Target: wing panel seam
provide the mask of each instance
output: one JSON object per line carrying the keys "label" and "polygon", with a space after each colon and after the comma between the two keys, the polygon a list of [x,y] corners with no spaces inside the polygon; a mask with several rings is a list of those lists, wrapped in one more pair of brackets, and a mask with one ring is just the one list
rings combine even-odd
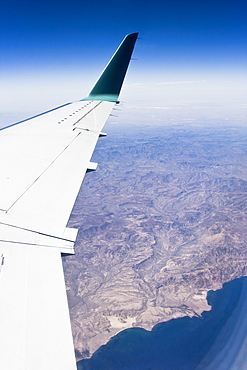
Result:
{"label": "wing panel seam", "polygon": [[43,171],[27,188],[10,206],[6,211],[6,214],[22,197],[41,177],[54,163],[70,146],[78,137],[81,133],[80,131],[67,146],[60,152],[57,156]]}
{"label": "wing panel seam", "polygon": [[89,114],[95,109],[103,102],[101,101],[98,103],[91,109],[86,113],[78,120],[74,123],[73,122],[73,126],[77,124],[78,123]]}
{"label": "wing panel seam", "polygon": [[[60,237],[53,235],[33,230],[18,226],[2,222],[0,222],[1,225],[5,225],[6,226],[15,228],[21,230],[26,231],[40,235],[50,237],[56,239],[74,243],[74,240],[69,239]],[[0,241],[2,241],[1,239]]]}

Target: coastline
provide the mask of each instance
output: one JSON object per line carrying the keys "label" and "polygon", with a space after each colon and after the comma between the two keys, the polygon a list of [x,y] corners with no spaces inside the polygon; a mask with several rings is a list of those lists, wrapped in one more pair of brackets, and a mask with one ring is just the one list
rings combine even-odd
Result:
{"label": "coastline", "polygon": [[[216,291],[209,291],[207,297],[212,306],[211,311],[203,312],[201,317],[185,317],[171,320],[157,325],[150,331],[140,328],[134,328],[123,330],[119,333],[114,335],[107,344],[99,348],[90,359],[78,361],[78,370],[88,370],[97,368],[106,369],[148,369],[148,367],[154,369],[160,369],[161,364],[167,368],[178,369],[186,368],[189,369],[211,369],[215,368],[214,362],[219,355],[219,342],[224,354],[227,350],[229,359],[234,357],[239,349],[242,354],[242,364],[246,362],[243,352],[239,343],[238,349],[235,348],[233,352],[229,351],[229,347],[233,338],[236,338],[237,332],[241,329],[239,313],[244,314],[244,307],[247,303],[245,291],[247,286],[247,277],[243,277],[224,284],[222,288]],[[225,331],[231,332],[230,342],[224,334]],[[238,369],[243,369],[243,367],[238,367]],[[224,342],[221,338],[225,338]]]}

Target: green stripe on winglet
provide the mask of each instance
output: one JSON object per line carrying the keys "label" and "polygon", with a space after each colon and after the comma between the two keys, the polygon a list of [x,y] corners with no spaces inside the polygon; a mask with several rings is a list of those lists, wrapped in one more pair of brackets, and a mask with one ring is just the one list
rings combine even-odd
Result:
{"label": "green stripe on winglet", "polygon": [[109,62],[96,83],[89,95],[84,100],[94,100],[113,101],[117,101],[126,73],[130,60],[134,47],[138,34],[139,33],[133,33],[126,36]]}

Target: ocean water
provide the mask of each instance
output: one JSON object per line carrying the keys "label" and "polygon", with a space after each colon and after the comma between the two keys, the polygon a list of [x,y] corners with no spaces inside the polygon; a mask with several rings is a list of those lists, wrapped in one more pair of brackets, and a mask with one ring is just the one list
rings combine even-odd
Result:
{"label": "ocean water", "polygon": [[247,370],[247,277],[243,277],[224,284],[222,289],[215,291],[209,291],[207,297],[208,302],[212,307],[211,311],[203,312],[201,318],[197,317],[190,318],[186,317],[175,319],[156,325],[150,332],[140,328],[126,329],[115,336],[105,345],[101,346],[90,359],[81,360],[77,364],[78,370],[159,370],[163,369],[174,370],[210,369],[219,370]]}

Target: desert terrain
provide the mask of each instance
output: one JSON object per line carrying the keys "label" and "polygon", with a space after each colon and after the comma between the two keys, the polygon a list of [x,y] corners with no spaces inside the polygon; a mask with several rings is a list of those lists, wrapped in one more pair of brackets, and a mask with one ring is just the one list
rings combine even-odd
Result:
{"label": "desert terrain", "polygon": [[207,303],[206,297],[208,290],[220,288],[224,282],[246,275],[247,243],[246,225],[247,219],[247,175],[246,146],[247,130],[243,127],[233,127],[229,126],[202,125],[169,127],[160,125],[143,127],[129,127],[123,131],[120,127],[110,126],[110,135],[100,141],[93,159],[100,164],[96,172],[87,174],[72,213],[69,226],[79,228],[75,255],[63,259],[76,353],[78,359],[87,358],[119,331],[131,327],[140,327],[149,330],[157,323],[184,316],[200,316],[202,312],[211,308]]}

